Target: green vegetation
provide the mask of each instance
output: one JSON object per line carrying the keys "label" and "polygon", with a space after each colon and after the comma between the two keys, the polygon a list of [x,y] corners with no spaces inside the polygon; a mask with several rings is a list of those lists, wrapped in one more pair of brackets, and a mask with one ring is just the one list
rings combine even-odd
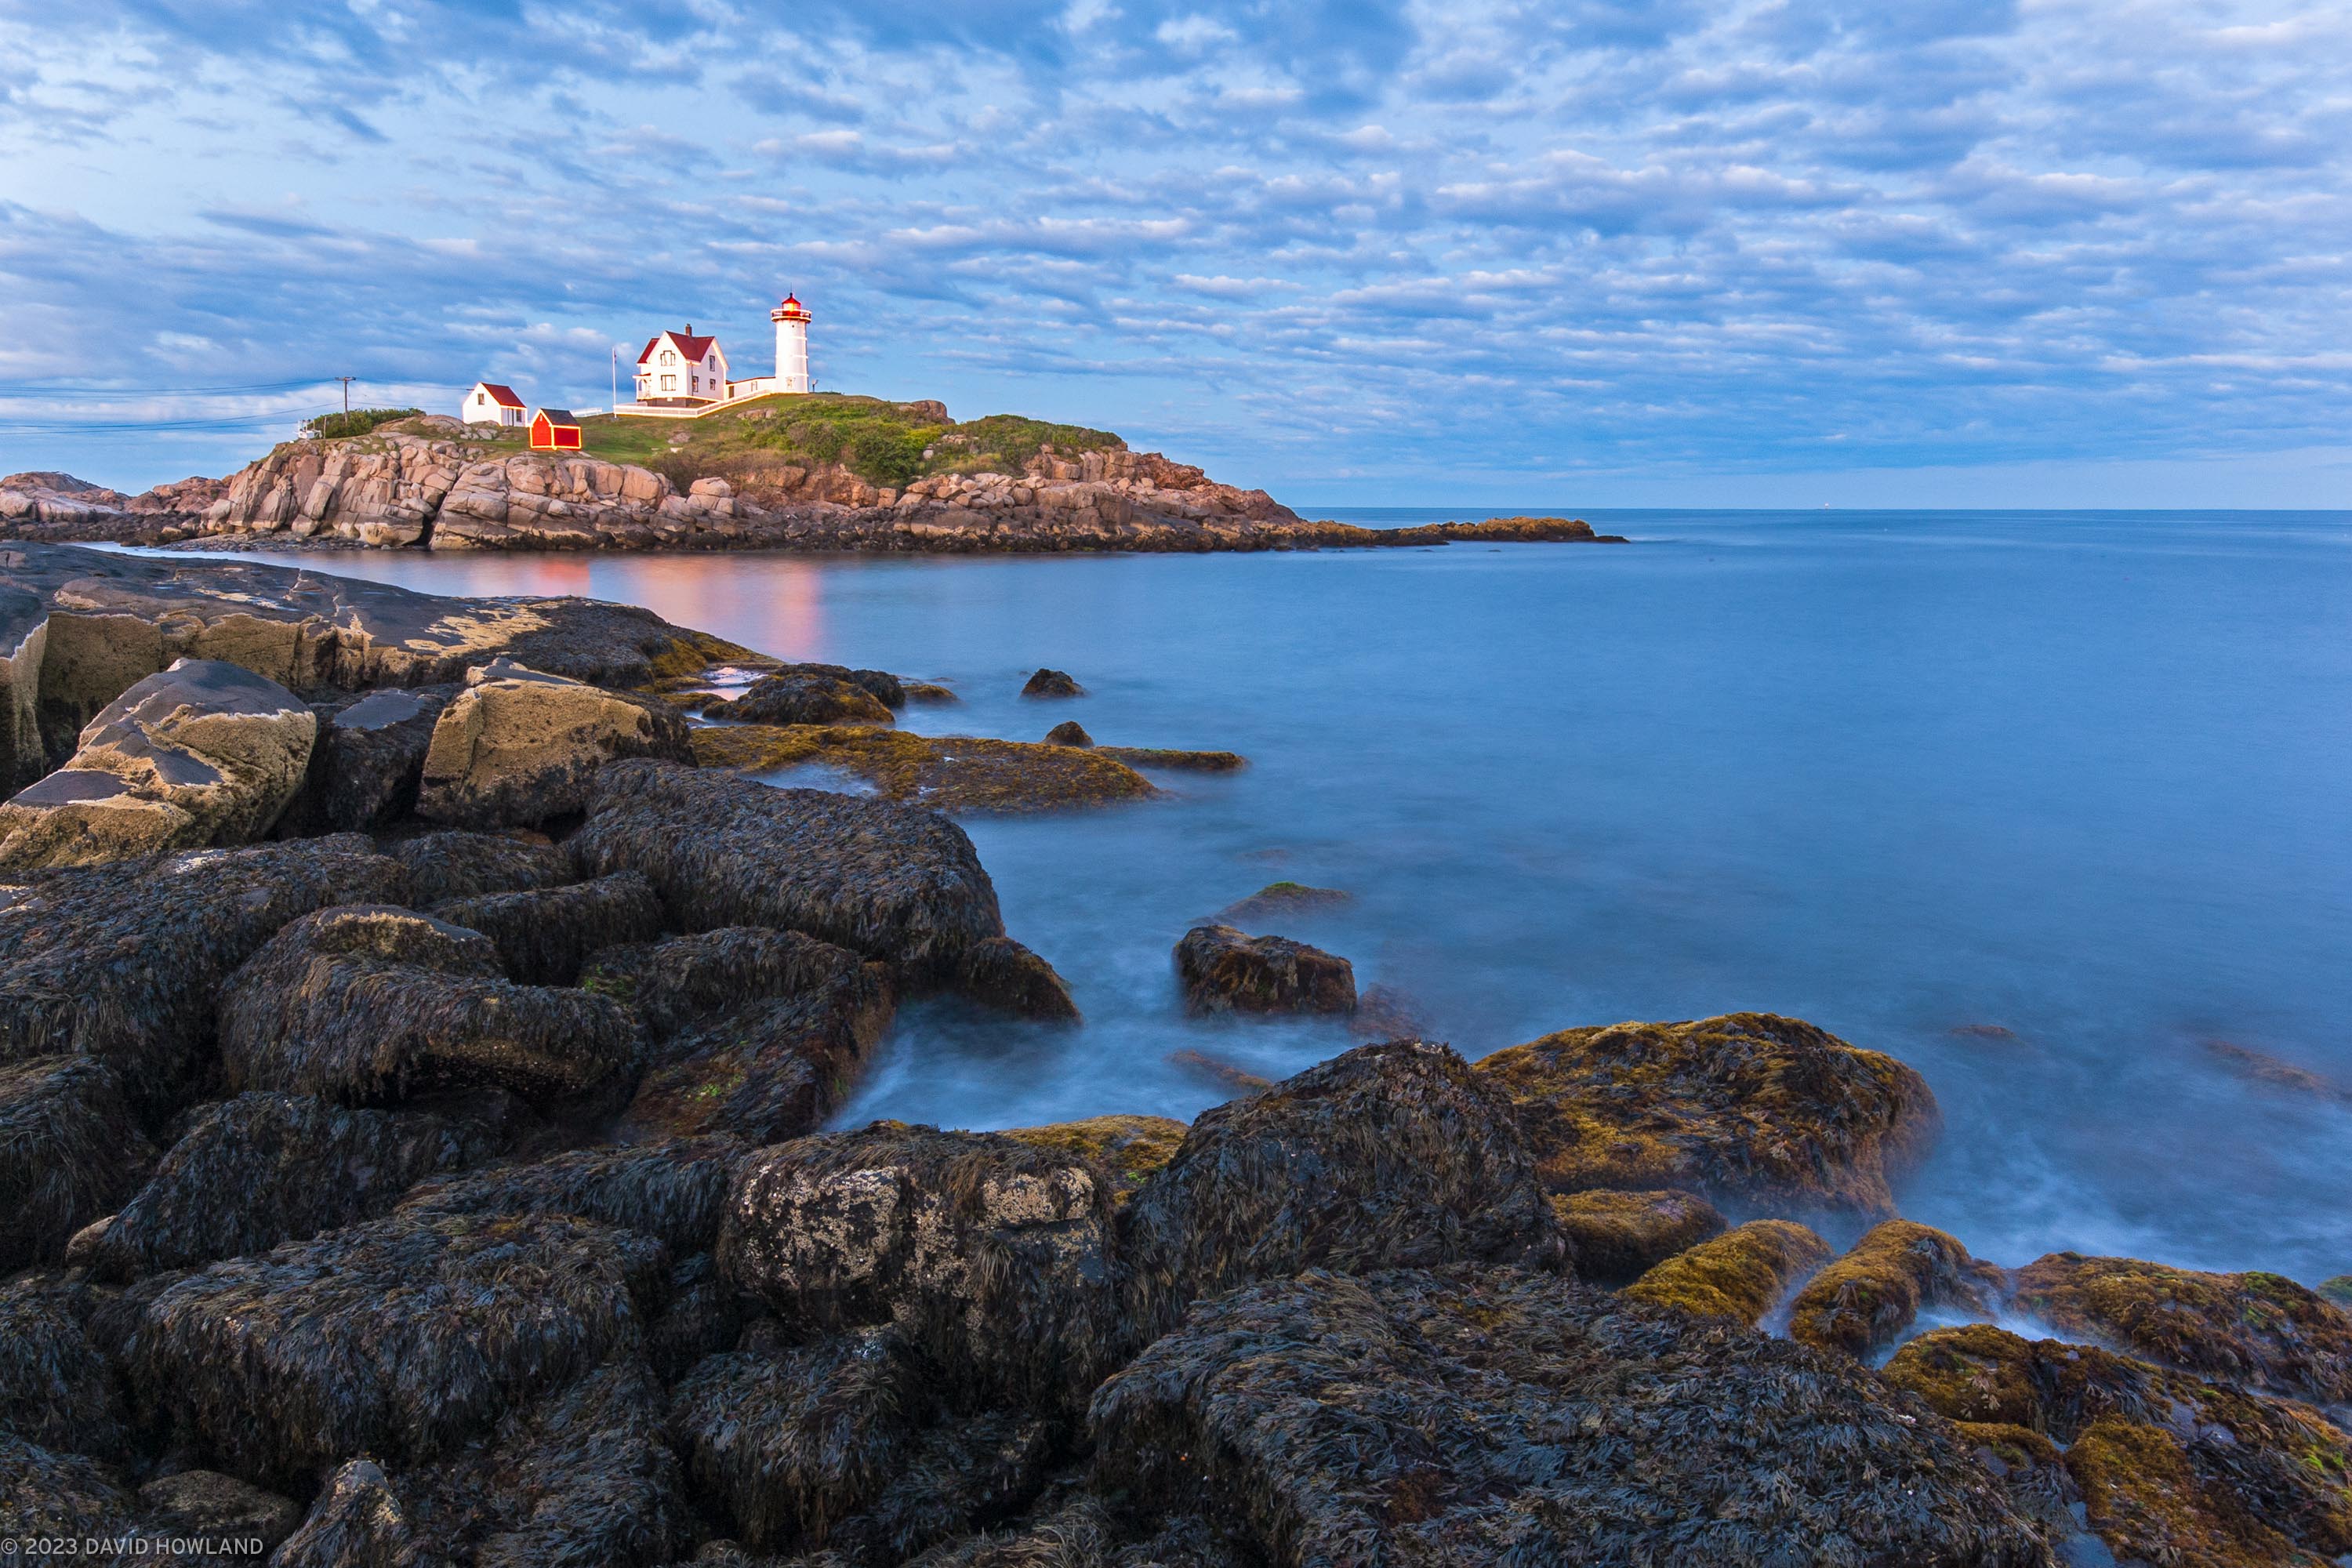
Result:
{"label": "green vegetation", "polygon": [[400,408],[361,408],[343,413],[317,416],[306,422],[306,427],[323,439],[362,436],[386,424],[420,416],[422,411],[414,407]]}

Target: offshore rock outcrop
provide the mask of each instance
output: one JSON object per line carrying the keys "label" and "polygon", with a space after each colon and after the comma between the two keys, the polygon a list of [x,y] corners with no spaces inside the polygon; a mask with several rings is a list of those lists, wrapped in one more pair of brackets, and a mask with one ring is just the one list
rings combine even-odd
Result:
{"label": "offshore rock outcrop", "polygon": [[1212,923],[1192,927],[1174,947],[1174,960],[1188,1008],[1194,1013],[1349,1013],[1357,1003],[1353,967],[1348,960],[1291,939],[1271,935],[1253,937],[1232,926]]}

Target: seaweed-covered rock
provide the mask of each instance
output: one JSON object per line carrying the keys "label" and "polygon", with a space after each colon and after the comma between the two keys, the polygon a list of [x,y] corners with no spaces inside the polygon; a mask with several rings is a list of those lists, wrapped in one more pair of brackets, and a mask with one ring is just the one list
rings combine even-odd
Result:
{"label": "seaweed-covered rock", "polygon": [[713,1257],[708,1252],[692,1255],[671,1266],[663,1307],[647,1328],[645,1354],[656,1377],[666,1385],[673,1384],[699,1361],[736,1345],[742,1325],[741,1300],[719,1277]]}
{"label": "seaweed-covered rock", "polygon": [[829,1534],[836,1549],[856,1561],[901,1564],[929,1545],[1006,1518],[1039,1494],[1054,1448],[1053,1425],[1019,1412],[991,1411],[973,1417],[941,1419],[925,1429],[894,1475],[864,1512],[845,1520]]}
{"label": "seaweed-covered rock", "polygon": [[1699,1323],[1554,1278],[1512,1270],[1402,1270],[1358,1279],[1314,1272],[1210,1300],[1097,1392],[1091,1408],[1097,1479],[1144,1509],[1210,1514],[1280,1564],[1352,1561],[1473,1565],[1508,1563],[1903,1563],[1913,1568],[2042,1568],[2047,1548],[1946,1425],[1910,1415],[1868,1372],[1803,1346]]}
{"label": "seaweed-covered rock", "polygon": [[414,813],[425,759],[438,717],[458,689],[446,684],[434,687],[383,689],[312,705],[321,722],[302,792],[285,820],[307,833],[374,830]]}
{"label": "seaweed-covered rock", "polygon": [[1010,937],[992,937],[973,943],[967,948],[959,961],[956,988],[971,999],[1027,1017],[1075,1023],[1081,1016],[1065,981],[1047,961]]}
{"label": "seaweed-covered rock", "polygon": [[139,1492],[141,1521],[150,1535],[180,1542],[202,1542],[204,1553],[234,1561],[240,1552],[250,1556],[255,1542],[266,1552],[289,1538],[302,1521],[304,1511],[293,1500],[211,1470],[187,1470],[149,1481]]}
{"label": "seaweed-covered rock", "polygon": [[1316,887],[1291,880],[1276,880],[1220,911],[1218,919],[1225,923],[1259,922],[1286,917],[1311,916],[1344,907],[1353,900],[1345,890]]}
{"label": "seaweed-covered rock", "polygon": [[2063,1332],[2096,1337],[2150,1360],[2210,1378],[2324,1404],[2352,1403],[2352,1312],[2284,1276],[2258,1271],[2230,1274],[2205,1273],[2127,1258],[2096,1258],[2064,1252],[2046,1256],[2015,1271],[2015,1305]]}
{"label": "seaweed-covered rock", "polygon": [[617,945],[595,953],[582,970],[582,985],[628,1004],[654,1039],[665,1040],[691,1026],[765,1000],[835,991],[854,984],[866,969],[864,959],[845,949],[801,933],[757,926],[731,926],[661,941]]}
{"label": "seaweed-covered rock", "polygon": [[545,838],[445,829],[401,839],[390,845],[385,852],[400,862],[409,877],[409,898],[416,907],[428,909],[449,900],[564,885],[577,879],[569,855]]}
{"label": "seaweed-covered rock", "polygon": [[1005,1131],[1001,1135],[1037,1147],[1078,1156],[1092,1161],[1110,1189],[1115,1205],[1123,1206],[1149,1177],[1172,1159],[1189,1130],[1187,1124],[1169,1118],[1135,1115],[1108,1115],[1080,1121]]}
{"label": "seaweed-covered rock", "polygon": [[244,843],[264,834],[289,805],[304,778],[318,727],[317,715],[279,684],[226,661],[184,658],[131,686],[82,730],[77,750],[64,768],[0,805],[0,866],[30,868],[91,864],[205,845]]}
{"label": "seaweed-covered rock", "polygon": [[738,1167],[717,1252],[727,1279],[764,1300],[791,1331],[811,1336],[892,1322],[935,1368],[940,1388],[967,1405],[1052,1403],[1081,1397],[1115,1359],[1118,1339],[1111,1197],[1089,1163],[1000,1136],[878,1123],[863,1131],[805,1138],[749,1155]]}
{"label": "seaweed-covered rock", "polygon": [[1785,1296],[1792,1285],[1828,1260],[1832,1250],[1814,1232],[1792,1221],[1751,1221],[1666,1258],[1636,1279],[1623,1293],[1631,1298],[1702,1316],[1727,1317],[1752,1327]]}
{"label": "seaweed-covered rock", "polygon": [[505,1131],[504,1106],[496,1100],[458,1114],[348,1109],[309,1095],[255,1092],[203,1107],[142,1185],[100,1231],[77,1239],[68,1261],[116,1280],[250,1254],[387,1213],[409,1186],[429,1175],[477,1163],[494,1153]]}
{"label": "seaweed-covered rock", "polygon": [[913,1437],[913,1413],[923,1402],[921,1369],[892,1329],[883,1328],[835,1335],[797,1350],[744,1350],[709,1357],[680,1380],[672,1396],[669,1427],[696,1488],[719,1499],[742,1538],[759,1548],[823,1543],[832,1526],[866,1508],[902,1463]]}
{"label": "seaweed-covered rock", "polygon": [[1044,743],[1079,748],[1091,748],[1095,743],[1094,739],[1087,730],[1076,721],[1066,721],[1051,728],[1044,737]]}
{"label": "seaweed-covered rock", "polygon": [[1265,1013],[1280,1012],[1344,1013],[1353,1010],[1357,996],[1352,965],[1348,960],[1281,936],[1251,937],[1231,926],[1212,923],[1192,927],[1174,948],[1175,959],[1188,1008],[1194,1013],[1239,1012]]}
{"label": "seaweed-covered rock", "polygon": [[63,1052],[97,1057],[120,1070],[127,1092],[142,1110],[157,1113],[179,1104],[212,1044],[216,995],[226,977],[285,924],[320,907],[355,901],[401,900],[406,889],[403,868],[356,834],[226,850],[190,851],[156,859],[56,872],[0,905],[0,1061]]}
{"label": "seaweed-covered rock", "polygon": [[632,1359],[591,1372],[576,1383],[503,1418],[494,1437],[463,1453],[401,1474],[398,1484],[416,1531],[441,1552],[479,1568],[538,1568],[550,1564],[634,1568],[666,1561],[685,1541],[687,1510],[680,1489],[677,1459],[666,1438],[664,1398],[644,1363]]}
{"label": "seaweed-covered rock", "polygon": [[1476,1065],[1512,1099],[1553,1189],[1683,1187],[1754,1205],[1848,1208],[1891,1215],[1890,1186],[1922,1155],[1941,1123],[1933,1097],[1919,1074],[1888,1056],[1858,1048],[1801,1020],[1750,1012],[1671,1025],[1634,1023],[1565,1030],[1490,1055]]}
{"label": "seaweed-covered rock", "polygon": [[835,676],[807,667],[789,667],[785,669],[761,678],[734,700],[709,704],[704,710],[707,717],[768,725],[892,724],[894,720],[888,704],[846,675]]}
{"label": "seaweed-covered rock", "polygon": [[1040,668],[1030,676],[1023,687],[1021,695],[1029,698],[1066,698],[1085,695],[1085,689],[1066,672],[1048,668]]}
{"label": "seaweed-covered rock", "polygon": [[2324,1560],[2352,1550],[2352,1437],[2302,1404],[2228,1388],[2095,1347],[2025,1339],[1990,1324],[1930,1331],[1901,1347],[1882,1372],[1885,1381],[1916,1394],[1947,1418],[2029,1430],[2067,1445],[2063,1462],[2084,1499],[2087,1523],[2120,1560],[2233,1568]]}
{"label": "seaweed-covered rock", "polygon": [[917,980],[946,984],[968,947],[1004,933],[993,887],[963,831],[931,813],[822,791],[777,789],[719,773],[646,761],[609,765],[598,775],[588,823],[566,846],[588,876],[635,868],[651,879],[672,916],[696,929],[755,924],[793,929],[889,962]]}
{"label": "seaweed-covered rock", "polygon": [[703,1023],[673,1038],[644,1078],[622,1121],[625,1135],[678,1137],[726,1131],[756,1145],[775,1142],[814,1131],[840,1104],[859,1078],[892,1013],[890,990],[879,965],[857,964],[845,950],[833,949],[852,962],[838,978],[797,995],[769,998]]}
{"label": "seaweed-covered rock", "polygon": [[1871,1228],[1847,1252],[1816,1273],[1792,1301],[1789,1333],[1797,1340],[1860,1358],[1892,1341],[1913,1323],[1922,1307],[1941,1306],[1990,1316],[2007,1284],[2000,1268],[1976,1261],[1958,1240],[1945,1233],[1908,1220],[1889,1220]]}
{"label": "seaweed-covered rock", "polygon": [[29,1275],[0,1285],[0,1431],[48,1448],[77,1451],[102,1458],[119,1458],[123,1437],[122,1415],[106,1359],[83,1326],[88,1308],[81,1287]]}
{"label": "seaweed-covered rock", "polygon": [[1598,1189],[1553,1196],[1552,1206],[1573,1249],[1578,1278],[1611,1287],[1625,1285],[1666,1258],[1720,1234],[1727,1227],[1722,1215],[1702,1197],[1682,1191],[1620,1192]]}
{"label": "seaweed-covered rock", "polygon": [[812,763],[861,776],[884,799],[944,812],[1024,813],[1070,808],[1153,797],[1159,791],[1126,761],[1108,752],[981,737],[925,735],[868,725],[784,726],[731,724],[696,729],[691,735],[695,756],[703,766],[761,773]]}
{"label": "seaweed-covered rock", "polygon": [[270,1568],[426,1568],[426,1550],[411,1526],[404,1507],[381,1467],[372,1459],[359,1458],[346,1461],[335,1470],[303,1522],[269,1560]]}
{"label": "seaweed-covered rock", "polygon": [[622,695],[501,660],[468,672],[467,687],[450,701],[437,721],[423,768],[417,813],[429,819],[472,828],[534,825],[585,808],[596,770],[614,759],[643,756],[691,761],[687,720],[663,701]]}
{"label": "seaweed-covered rock", "polygon": [[501,977],[496,949],[480,934],[401,908],[354,905],[322,910],[293,923],[254,955],[223,990],[220,1026],[224,1067],[231,1087],[316,1094],[350,1103],[381,1103],[446,1088],[498,1087],[534,1099],[576,1093],[635,1065],[639,1052],[635,1023],[620,1003],[584,991],[515,985]]}
{"label": "seaweed-covered rock", "polygon": [[173,1283],[148,1301],[130,1345],[129,1365],[139,1394],[234,1474],[268,1483],[364,1452],[394,1463],[427,1460],[492,1427],[503,1414],[635,1347],[639,1332],[638,1292],[657,1288],[664,1250],[656,1242],[572,1216],[498,1217],[410,1212],[212,1267]]}
{"label": "seaweed-covered rock", "polygon": [[496,946],[509,976],[527,985],[568,985],[577,983],[583,963],[593,953],[613,945],[649,941],[660,932],[663,910],[652,886],[640,874],[625,871],[568,886],[487,894],[451,900],[432,907],[435,917],[484,934]]}
{"label": "seaweed-covered rock", "polygon": [[0,1272],[62,1258],[69,1238],[84,1226],[110,1212],[138,1183],[153,1156],[121,1091],[117,1073],[100,1060],[58,1055],[0,1065]]}
{"label": "seaweed-covered rock", "polygon": [[576,1215],[658,1239],[677,1256],[708,1251],[716,1240],[733,1167],[744,1150],[733,1139],[718,1137],[566,1152],[538,1162],[477,1171],[421,1184],[403,1201],[403,1212],[503,1217],[551,1215]]}
{"label": "seaweed-covered rock", "polygon": [[[132,1516],[133,1501],[110,1468],[86,1456],[49,1448],[0,1431],[0,1540],[17,1543],[47,1538],[68,1537],[76,1542],[91,1536],[121,1537]],[[25,1560],[37,1562],[43,1559],[27,1550]],[[68,1561],[61,1552],[48,1561]]]}
{"label": "seaweed-covered rock", "polygon": [[1189,1301],[1253,1281],[1319,1268],[1349,1273],[1456,1262],[1556,1267],[1569,1261],[1564,1238],[1505,1103],[1453,1051],[1444,1046],[1404,1041],[1352,1049],[1250,1098],[1203,1112],[1170,1161],[1149,1178],[1119,1215],[1136,1323],[1147,1338],[1172,1325]]}

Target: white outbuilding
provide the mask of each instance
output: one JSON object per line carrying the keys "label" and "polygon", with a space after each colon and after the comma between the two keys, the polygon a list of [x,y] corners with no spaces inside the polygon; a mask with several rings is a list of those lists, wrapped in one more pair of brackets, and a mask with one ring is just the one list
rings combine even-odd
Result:
{"label": "white outbuilding", "polygon": [[476,383],[464,398],[458,417],[464,424],[484,423],[518,426],[524,425],[527,419],[527,406],[509,385],[484,382]]}

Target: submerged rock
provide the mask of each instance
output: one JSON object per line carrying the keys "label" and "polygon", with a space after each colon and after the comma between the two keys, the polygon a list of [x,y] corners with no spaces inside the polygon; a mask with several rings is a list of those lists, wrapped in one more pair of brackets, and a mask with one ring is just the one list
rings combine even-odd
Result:
{"label": "submerged rock", "polygon": [[506,1107],[496,1097],[452,1114],[348,1109],[306,1094],[249,1093],[202,1108],[142,1185],[100,1232],[77,1239],[69,1260],[115,1281],[247,1255],[387,1213],[415,1182],[488,1159],[503,1139]]}
{"label": "submerged rock", "polygon": [[559,886],[578,879],[567,853],[539,836],[523,837],[444,829],[396,840],[385,851],[407,871],[411,899],[416,908],[428,909],[449,900]]}
{"label": "submerged rock", "polygon": [[367,1452],[394,1464],[426,1460],[494,1427],[501,1415],[636,1345],[639,1291],[658,1279],[659,1245],[569,1215],[486,1219],[464,1215],[402,1214],[210,1268],[174,1282],[147,1303],[131,1343],[130,1371],[141,1396],[232,1472],[267,1484]]}
{"label": "submerged rock", "polygon": [[1115,1205],[1124,1206],[1147,1178],[1171,1160],[1188,1132],[1187,1124],[1169,1118],[1134,1115],[1108,1115],[1079,1121],[1004,1131],[1001,1135],[1035,1146],[1092,1160],[1110,1189]]}
{"label": "submerged rock", "polygon": [[1313,1272],[1210,1300],[1097,1392],[1090,1413],[1097,1479],[1142,1512],[1202,1512],[1275,1563],[1327,1563],[1340,1542],[1352,1561],[1475,1566],[1501,1563],[1901,1563],[1908,1568],[2042,1568],[2047,1549],[1945,1424],[1911,1415],[1867,1371],[1800,1345],[1701,1324],[1542,1274],[1403,1269],[1357,1279]]}
{"label": "submerged rock", "polygon": [[2206,1377],[2323,1404],[2352,1403],[2352,1312],[2284,1276],[2257,1271],[2231,1274],[2203,1273],[2127,1258],[2096,1258],[2064,1252],[2046,1256],[2015,1271],[2015,1305],[2063,1332],[2095,1337],[2147,1358]]}
{"label": "submerged rock", "polygon": [[893,724],[891,705],[845,672],[837,676],[805,667],[793,667],[760,679],[736,699],[707,704],[705,717],[761,725]]}
{"label": "submerged rock", "polygon": [[789,1331],[803,1338],[893,1323],[933,1369],[939,1389],[968,1406],[1012,1402],[1049,1405],[1081,1398],[1115,1360],[1120,1330],[1112,1275],[1115,1260],[1112,1200],[1089,1162],[1000,1136],[878,1123],[864,1131],[806,1138],[752,1154],[739,1166],[717,1254],[727,1279],[766,1301]]}
{"label": "submerged rock", "polygon": [[232,663],[184,658],[132,685],[82,730],[77,749],[64,768],[0,805],[0,866],[34,867],[94,864],[180,848],[247,842],[264,834],[290,803],[306,773],[318,726],[317,717],[291,691]]}
{"label": "submerged rock", "polygon": [[1476,1066],[1512,1099],[1553,1189],[1681,1187],[1762,1207],[1845,1208],[1891,1215],[1890,1181],[1908,1172],[1941,1126],[1934,1098],[1917,1072],[1887,1056],[1854,1047],[1802,1020],[1749,1012],[1685,1023],[1622,1025],[1565,1030],[1490,1055]]}
{"label": "submerged rock", "polygon": [[225,1074],[231,1087],[315,1094],[353,1104],[394,1102],[430,1089],[494,1087],[541,1099],[577,1093],[635,1065],[639,1049],[635,1022],[618,1002],[585,991],[512,984],[502,977],[496,949],[479,934],[404,909],[355,905],[322,910],[290,924],[244,965],[223,990],[219,1028]]}
{"label": "submerged rock", "polygon": [[1723,1233],[1727,1223],[1712,1205],[1696,1194],[1669,1189],[1648,1192],[1589,1191],[1553,1196],[1551,1205],[1573,1249],[1578,1278],[1609,1287],[1625,1285],[1666,1258]]}
{"label": "submerged rock", "polygon": [[1891,1219],[1870,1229],[1846,1253],[1821,1269],[1793,1300],[1789,1332],[1799,1341],[1861,1358],[1892,1341],[1911,1325],[1922,1307],[1939,1306],[1989,1317],[2006,1288],[2000,1268],[1974,1260],[1961,1244],[1948,1234],[1914,1222]]}
{"label": "submerged rock", "polygon": [[1752,1221],[1684,1250],[1657,1264],[1624,1289],[1627,1297],[1697,1315],[1729,1318],[1752,1328],[1785,1297],[1792,1285],[1827,1261],[1832,1251],[1814,1232],[1792,1221]]}
{"label": "submerged rock", "polygon": [[0,1064],[0,1272],[61,1258],[73,1234],[111,1210],[138,1183],[153,1157],[110,1067],[89,1058],[56,1056]]}
{"label": "submerged rock", "polygon": [[608,766],[598,777],[587,825],[566,845],[586,875],[636,869],[653,883],[672,917],[696,929],[756,924],[797,930],[889,963],[918,984],[950,983],[962,954],[974,943],[1004,934],[994,889],[962,829],[930,813],[814,790],[781,790],[723,774],[647,761]]}
{"label": "submerged rock", "polygon": [[345,836],[228,850],[190,851],[156,859],[56,872],[0,904],[0,1061],[58,1053],[95,1056],[120,1070],[126,1091],[142,1109],[159,1113],[180,1105],[210,1049],[218,992],[226,977],[285,924],[326,905],[402,898],[407,879],[399,862],[379,856],[363,837]]}
{"label": "submerged rock", "polygon": [[1047,668],[1040,668],[1032,674],[1023,687],[1021,695],[1029,698],[1069,698],[1086,695],[1085,689],[1067,672]]}
{"label": "submerged rock", "polygon": [[495,945],[508,975],[525,985],[574,985],[589,955],[617,944],[651,941],[663,925],[663,908],[650,883],[639,874],[626,871],[572,885],[453,899],[432,907],[433,917],[482,933]]}
{"label": "submerged rock", "polygon": [[1280,936],[1250,937],[1234,927],[1213,923],[1195,926],[1175,945],[1175,961],[1188,1007],[1192,1013],[1241,1012],[1347,1013],[1356,1003],[1354,973],[1349,960]]}
{"label": "submerged rock", "polygon": [[1095,743],[1093,737],[1076,721],[1066,721],[1050,729],[1043,739],[1045,744],[1090,749]]}
{"label": "submerged rock", "polygon": [[467,686],[440,714],[425,763],[416,810],[425,818],[472,828],[535,825],[585,809],[597,769],[615,759],[644,756],[690,762],[692,751],[684,717],[659,700],[625,696],[502,660],[468,672]]}
{"label": "submerged rock", "polygon": [[1289,916],[1309,915],[1343,907],[1351,902],[1351,896],[1344,890],[1315,887],[1288,880],[1277,880],[1221,910],[1218,919],[1224,923],[1260,922]]}
{"label": "submerged rock", "polygon": [[1173,1325],[1190,1301],[1251,1282],[1320,1268],[1346,1273],[1460,1262],[1554,1268],[1567,1261],[1565,1243],[1528,1154],[1502,1101],[1454,1052],[1444,1047],[1407,1040],[1350,1050],[1257,1095],[1203,1112],[1168,1163],[1148,1178],[1119,1216],[1135,1324],[1146,1339]]}
{"label": "submerged rock", "polygon": [[733,725],[698,729],[691,735],[696,758],[706,766],[763,773],[810,763],[842,769],[863,778],[884,798],[944,811],[1024,813],[1147,798],[1158,794],[1148,779],[1104,751],[965,736],[940,737],[866,727],[776,727]]}

